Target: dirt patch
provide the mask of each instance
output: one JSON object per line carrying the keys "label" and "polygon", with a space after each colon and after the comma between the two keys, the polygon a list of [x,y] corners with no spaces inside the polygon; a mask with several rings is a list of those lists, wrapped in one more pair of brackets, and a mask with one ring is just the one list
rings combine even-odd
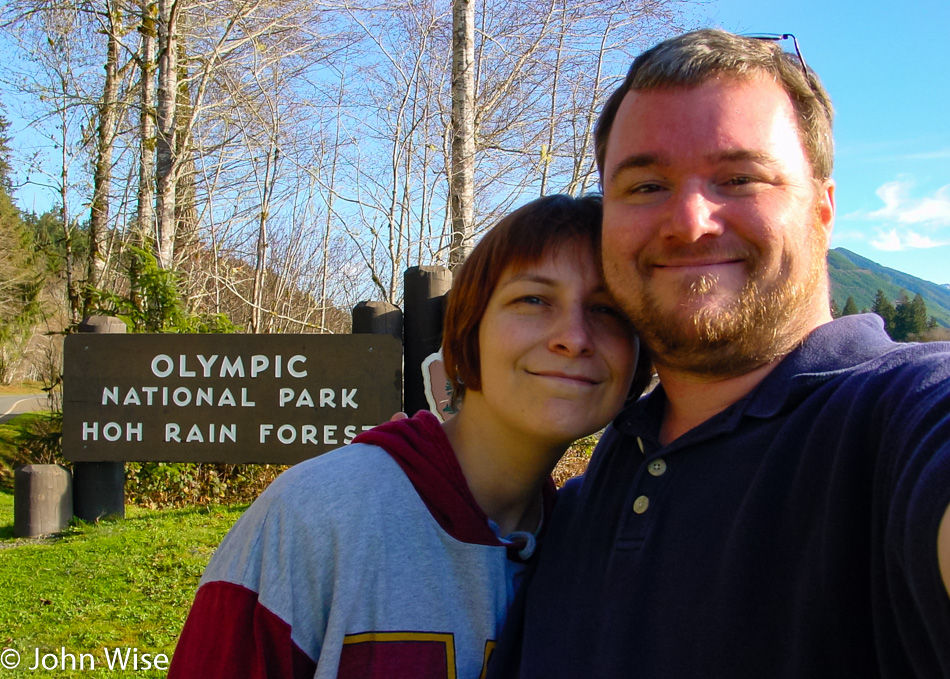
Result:
{"label": "dirt patch", "polygon": [[0,395],[18,395],[43,394],[43,384],[38,381],[23,381],[21,382],[14,382],[8,385],[0,384]]}

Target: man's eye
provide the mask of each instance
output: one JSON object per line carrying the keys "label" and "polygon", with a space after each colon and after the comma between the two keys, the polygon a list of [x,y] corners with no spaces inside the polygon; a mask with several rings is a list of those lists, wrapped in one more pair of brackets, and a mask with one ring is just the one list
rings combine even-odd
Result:
{"label": "man's eye", "polygon": [[759,177],[744,175],[737,175],[724,180],[720,185],[720,190],[729,195],[743,196],[756,194],[767,187],[768,183]]}
{"label": "man's eye", "polygon": [[747,188],[752,189],[765,186],[765,182],[762,178],[754,176],[741,175],[739,176],[731,177],[722,183],[725,188],[733,188],[740,189]]}

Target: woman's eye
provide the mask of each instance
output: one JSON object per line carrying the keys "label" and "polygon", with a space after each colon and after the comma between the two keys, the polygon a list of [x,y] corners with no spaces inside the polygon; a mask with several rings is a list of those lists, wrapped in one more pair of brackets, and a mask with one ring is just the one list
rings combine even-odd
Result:
{"label": "woman's eye", "polygon": [[525,295],[520,297],[515,300],[516,303],[535,304],[543,304],[544,300],[540,297],[535,295]]}
{"label": "woman's eye", "polygon": [[591,309],[595,313],[608,315],[617,318],[626,320],[626,317],[619,308],[609,305],[597,305]]}

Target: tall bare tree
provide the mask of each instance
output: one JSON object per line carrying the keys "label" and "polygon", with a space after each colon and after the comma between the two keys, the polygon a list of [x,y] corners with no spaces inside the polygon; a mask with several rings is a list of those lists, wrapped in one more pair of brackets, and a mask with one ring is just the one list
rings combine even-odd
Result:
{"label": "tall bare tree", "polygon": [[103,31],[106,41],[106,49],[102,93],[96,105],[97,126],[93,178],[93,191],[88,235],[89,247],[86,271],[86,282],[83,293],[83,314],[88,313],[95,303],[95,291],[98,287],[105,265],[102,248],[110,226],[109,222],[113,163],[113,154],[119,116],[120,41],[124,32],[122,13],[118,5],[111,0],[106,0],[99,17],[103,24]]}
{"label": "tall bare tree", "polygon": [[475,66],[474,62],[475,8],[474,0],[453,0],[452,80],[451,85],[452,108],[451,113],[452,161],[449,191],[452,228],[452,234],[448,260],[452,269],[466,259],[470,248],[473,235],[475,207],[475,181],[474,170],[476,146],[475,141]]}
{"label": "tall bare tree", "polygon": [[157,128],[156,147],[156,205],[155,209],[156,229],[156,251],[159,264],[164,268],[172,268],[174,263],[174,248],[177,223],[175,210],[177,195],[177,184],[180,167],[180,155],[178,146],[181,140],[177,115],[179,96],[179,64],[180,23],[184,2],[177,0],[159,0],[157,21],[158,47],[158,76],[156,124]]}
{"label": "tall bare tree", "polygon": [[139,30],[140,37],[139,62],[139,171],[138,192],[136,204],[137,214],[137,240],[144,244],[146,237],[155,233],[155,171],[156,149],[156,111],[155,107],[157,87],[155,78],[157,63],[156,49],[157,33],[156,19],[157,5],[154,0],[139,0]]}

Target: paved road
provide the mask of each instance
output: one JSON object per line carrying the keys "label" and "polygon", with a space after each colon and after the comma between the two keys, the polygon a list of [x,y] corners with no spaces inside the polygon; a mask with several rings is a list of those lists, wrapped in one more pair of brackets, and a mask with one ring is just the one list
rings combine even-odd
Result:
{"label": "paved road", "polygon": [[28,412],[45,411],[47,407],[47,398],[45,394],[21,394],[19,395],[6,395],[0,396],[0,423],[5,422],[20,414]]}

